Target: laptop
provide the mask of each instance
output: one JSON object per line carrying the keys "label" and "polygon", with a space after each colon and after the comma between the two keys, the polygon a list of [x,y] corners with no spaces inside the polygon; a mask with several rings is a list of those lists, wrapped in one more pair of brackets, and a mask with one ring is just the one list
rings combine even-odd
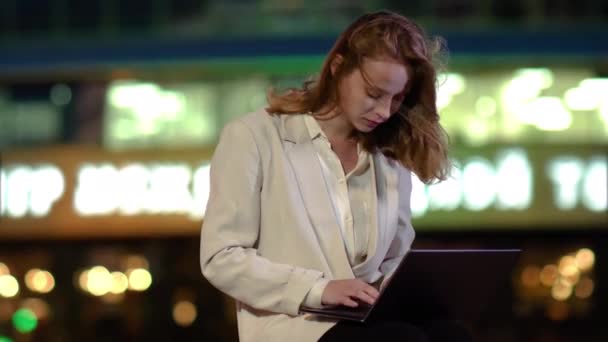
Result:
{"label": "laptop", "polygon": [[301,307],[300,312],[328,318],[361,322],[391,318],[408,319],[415,323],[430,319],[453,319],[465,321],[478,320],[483,314],[485,309],[504,291],[509,291],[512,271],[520,255],[521,249],[412,249],[403,259],[373,305],[361,302],[356,308],[341,306],[328,306],[321,308]]}

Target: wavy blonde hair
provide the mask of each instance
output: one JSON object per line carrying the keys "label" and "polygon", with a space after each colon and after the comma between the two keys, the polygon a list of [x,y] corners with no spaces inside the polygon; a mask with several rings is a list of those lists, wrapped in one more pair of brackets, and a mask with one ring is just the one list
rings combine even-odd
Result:
{"label": "wavy blonde hair", "polygon": [[[439,122],[439,116],[436,104],[437,67],[443,65],[441,57],[445,56],[445,43],[440,37],[429,38],[420,26],[403,16],[387,11],[382,11],[362,16],[353,23],[340,35],[324,61],[320,74],[316,79],[304,82],[301,88],[292,88],[279,94],[271,88],[267,94],[268,106],[267,111],[271,114],[289,114],[314,113],[315,117],[323,120],[334,116],[328,116],[340,103],[338,88],[341,80],[356,69],[362,70],[363,58],[379,59],[388,57],[403,64],[408,70],[410,77],[403,101],[395,113],[387,120],[369,133],[354,132],[363,147],[370,152],[379,151],[389,158],[396,160],[415,173],[425,183],[445,180],[449,172],[450,164],[448,157],[448,137]],[[332,73],[331,65],[336,56],[342,56],[342,61]]]}

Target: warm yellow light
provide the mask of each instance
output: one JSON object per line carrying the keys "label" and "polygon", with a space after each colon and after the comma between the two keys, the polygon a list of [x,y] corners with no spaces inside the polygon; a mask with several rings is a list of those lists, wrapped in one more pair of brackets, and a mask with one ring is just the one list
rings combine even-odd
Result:
{"label": "warm yellow light", "polygon": [[555,265],[551,264],[545,266],[540,273],[540,279],[541,283],[545,286],[550,287],[554,284],[557,279],[558,275],[557,267]]}
{"label": "warm yellow light", "polygon": [[559,262],[558,271],[560,275],[560,281],[566,285],[570,287],[574,286],[578,281],[580,272],[577,266],[576,258],[570,255],[565,255],[567,256],[562,257]]}
{"label": "warm yellow light", "polygon": [[564,282],[560,279],[561,280],[556,281],[553,286],[551,292],[552,297],[556,300],[559,301],[564,301],[568,299],[572,294],[573,291],[572,286],[565,282]]}
{"label": "warm yellow light", "polygon": [[90,293],[96,296],[101,296],[109,292],[112,285],[112,278],[109,271],[105,267],[101,266],[95,266],[89,270],[88,275],[87,284],[87,288]]}
{"label": "warm yellow light", "polygon": [[4,275],[0,276],[0,296],[4,297],[9,298],[13,297],[17,295],[19,291],[19,285],[17,281],[13,276],[9,274]]}
{"label": "warm yellow light", "polygon": [[44,270],[36,269],[32,269],[26,273],[25,278],[25,282],[27,287],[32,291],[42,293],[46,293],[50,292],[54,288],[55,284],[54,278],[50,272]]}
{"label": "warm yellow light", "polygon": [[126,291],[128,287],[128,279],[126,275],[121,272],[112,272],[111,275],[112,279],[112,283],[110,291],[113,294],[118,294],[122,293]]}
{"label": "warm yellow light", "polygon": [[566,277],[576,277],[579,273],[579,269],[574,265],[567,265],[563,267],[560,267],[559,271],[561,276]]}
{"label": "warm yellow light", "polygon": [[144,269],[139,268],[132,270],[128,271],[129,287],[131,290],[138,291],[144,291],[149,288],[152,282],[152,278],[150,273]]}
{"label": "warm yellow light", "polygon": [[37,290],[41,293],[47,293],[51,291],[52,291],[55,286],[55,282],[54,278],[50,272],[44,270],[39,273],[35,277],[34,281],[37,286]]}
{"label": "warm yellow light", "polygon": [[592,279],[585,277],[580,280],[575,289],[575,295],[576,297],[581,299],[585,299],[589,298],[592,294],[594,289],[594,283]]}
{"label": "warm yellow light", "polygon": [[578,266],[580,270],[584,271],[588,271],[589,270],[594,267],[593,266],[595,261],[595,255],[594,253],[591,249],[587,248],[583,248],[578,251],[577,252],[575,258]]}
{"label": "warm yellow light", "polygon": [[41,270],[37,269],[32,269],[28,271],[25,276],[25,283],[27,287],[31,290],[34,290],[34,276]]}
{"label": "warm yellow light", "polygon": [[569,267],[577,267],[577,263],[575,257],[570,255],[567,255],[560,258],[558,265],[558,269],[561,275],[562,274],[563,274],[565,269]]}
{"label": "warm yellow light", "polygon": [[526,266],[522,272],[521,276],[521,280],[524,286],[529,287],[535,287],[539,285],[540,277],[540,268],[536,266],[532,265],[528,265],[530,266]]}
{"label": "warm yellow light", "polygon": [[173,318],[177,324],[183,327],[189,326],[193,323],[197,316],[197,310],[194,304],[188,301],[180,301],[174,305],[173,312]]}
{"label": "warm yellow light", "polygon": [[0,263],[0,276],[5,275],[11,274],[10,273],[10,271],[7,265],[1,262]]}
{"label": "warm yellow light", "polygon": [[577,271],[578,272],[574,273],[564,276],[562,276],[559,278],[561,282],[562,282],[567,285],[572,287],[576,285],[578,283],[580,276],[580,272],[579,274],[578,269],[576,269]]}
{"label": "warm yellow light", "polygon": [[42,320],[48,318],[50,313],[50,307],[44,300],[37,298],[28,298],[23,301],[21,305],[22,308],[26,308],[33,312],[35,316],[36,316],[38,320]]}
{"label": "warm yellow light", "polygon": [[81,289],[86,292],[87,290],[88,292],[88,275],[89,271],[87,270],[83,270],[78,277],[78,284]]}

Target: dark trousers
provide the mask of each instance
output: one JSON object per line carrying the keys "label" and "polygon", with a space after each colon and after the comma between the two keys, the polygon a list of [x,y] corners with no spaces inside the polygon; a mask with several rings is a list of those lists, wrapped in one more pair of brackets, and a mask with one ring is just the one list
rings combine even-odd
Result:
{"label": "dark trousers", "polygon": [[333,342],[346,341],[350,342],[363,341],[395,341],[418,342],[469,342],[473,341],[471,334],[463,325],[455,321],[445,320],[434,320],[417,324],[409,323],[405,321],[397,320],[387,320],[383,321],[375,321],[368,323],[362,323],[346,321],[341,321],[329,330],[320,338],[319,342]]}

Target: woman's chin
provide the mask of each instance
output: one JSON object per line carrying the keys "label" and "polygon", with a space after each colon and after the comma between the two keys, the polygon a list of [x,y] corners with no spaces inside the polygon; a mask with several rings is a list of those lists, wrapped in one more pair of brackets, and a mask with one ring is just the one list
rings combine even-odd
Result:
{"label": "woman's chin", "polygon": [[368,133],[374,130],[377,126],[373,126],[362,124],[355,128],[360,132],[364,133]]}

